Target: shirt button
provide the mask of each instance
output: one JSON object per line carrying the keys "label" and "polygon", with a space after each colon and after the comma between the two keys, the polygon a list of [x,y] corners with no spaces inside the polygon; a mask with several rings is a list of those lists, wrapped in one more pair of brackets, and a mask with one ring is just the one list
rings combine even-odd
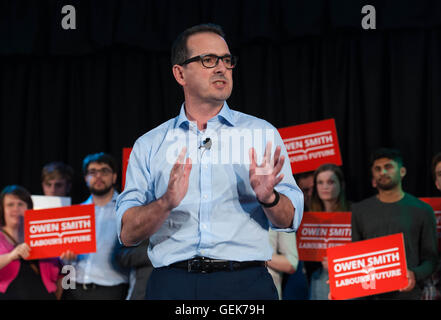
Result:
{"label": "shirt button", "polygon": [[204,168],[207,169],[208,169],[208,165],[204,165]]}
{"label": "shirt button", "polygon": [[207,199],[208,198],[207,195],[203,195],[203,199]]}

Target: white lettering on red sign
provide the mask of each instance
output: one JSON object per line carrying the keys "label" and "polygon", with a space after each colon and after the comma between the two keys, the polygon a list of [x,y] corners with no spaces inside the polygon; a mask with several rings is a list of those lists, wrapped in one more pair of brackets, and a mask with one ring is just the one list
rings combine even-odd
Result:
{"label": "white lettering on red sign", "polygon": [[30,234],[29,238],[31,239],[30,244],[31,247],[35,247],[55,245],[70,243],[87,242],[91,241],[91,234],[83,234],[91,232],[92,223],[91,222],[91,215],[77,217],[41,220],[37,220],[30,222],[29,230]]}
{"label": "white lettering on red sign", "polygon": [[[350,276],[358,274],[362,274],[361,276],[357,276],[344,279],[336,279],[336,287],[346,286],[361,283],[365,289],[375,289],[375,284],[369,282],[382,279],[402,276],[401,275],[400,262],[400,256],[397,248],[394,248],[385,250],[333,260],[334,264],[333,269],[335,273],[335,278],[338,278]],[[378,272],[376,271],[393,268],[395,269]]]}

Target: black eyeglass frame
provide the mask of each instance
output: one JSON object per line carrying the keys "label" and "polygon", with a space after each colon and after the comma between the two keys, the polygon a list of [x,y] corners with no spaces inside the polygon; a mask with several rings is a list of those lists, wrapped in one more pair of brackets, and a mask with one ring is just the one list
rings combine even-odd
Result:
{"label": "black eyeglass frame", "polygon": [[87,170],[86,175],[94,176],[94,177],[99,173],[103,176],[107,176],[114,173],[114,171],[110,168],[104,167],[106,168],[97,169],[93,169]]}
{"label": "black eyeglass frame", "polygon": [[[238,57],[230,54],[227,54],[223,56],[218,56],[214,54],[202,54],[204,55],[200,55],[190,58],[179,64],[181,66],[197,61],[201,61],[202,65],[206,68],[213,68],[217,66],[219,62],[221,58],[224,64],[227,69],[232,69],[236,67],[238,61]],[[216,62],[213,66],[209,67],[204,64],[203,59],[207,56],[216,57]],[[223,59],[225,59],[226,58],[230,58],[232,62],[232,67],[227,67]]]}

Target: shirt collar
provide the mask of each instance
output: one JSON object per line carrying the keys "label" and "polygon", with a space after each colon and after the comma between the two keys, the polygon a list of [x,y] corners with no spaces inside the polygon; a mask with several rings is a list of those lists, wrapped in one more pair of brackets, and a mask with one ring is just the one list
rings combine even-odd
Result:
{"label": "shirt collar", "polygon": [[[230,109],[226,101],[225,101],[221,110],[220,111],[214,118],[216,117],[224,119],[226,122],[232,126],[235,126],[235,123],[233,111]],[[188,125],[190,122],[186,116],[185,111],[185,104],[184,102],[181,106],[180,112],[175,123],[175,128],[181,127],[184,123]]]}
{"label": "shirt collar", "polygon": [[224,102],[224,104],[221,110],[218,115],[218,116],[222,118],[226,121],[232,126],[235,126],[235,123],[233,111],[231,110],[226,102]]}

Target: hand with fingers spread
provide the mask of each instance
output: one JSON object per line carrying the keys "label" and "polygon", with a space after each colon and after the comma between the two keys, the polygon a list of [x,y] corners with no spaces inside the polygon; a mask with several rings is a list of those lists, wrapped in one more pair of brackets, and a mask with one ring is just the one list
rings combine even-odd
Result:
{"label": "hand with fingers spread", "polygon": [[124,245],[128,246],[132,246],[149,237],[159,230],[173,209],[179,205],[187,193],[189,185],[189,178],[192,167],[192,163],[190,158],[185,159],[187,149],[184,147],[181,151],[170,172],[170,176],[167,189],[163,196],[155,201],[143,206],[133,207],[127,210],[122,219],[121,240]]}
{"label": "hand with fingers spread", "polygon": [[275,200],[274,187],[281,182],[284,176],[283,174],[279,174],[283,166],[285,160],[284,156],[280,156],[281,151],[281,147],[277,146],[273,157],[271,157],[271,151],[272,143],[268,142],[266,146],[263,160],[261,164],[257,166],[257,157],[255,149],[251,148],[249,151],[250,160],[251,160],[249,172],[249,177],[251,186],[256,194],[258,200],[263,203],[271,203]]}
{"label": "hand with fingers spread", "polygon": [[181,151],[170,173],[170,177],[167,190],[163,197],[168,206],[170,210],[178,206],[182,200],[185,196],[187,192],[189,184],[189,178],[192,166],[191,159],[189,158],[185,159],[186,151],[186,146]]}

